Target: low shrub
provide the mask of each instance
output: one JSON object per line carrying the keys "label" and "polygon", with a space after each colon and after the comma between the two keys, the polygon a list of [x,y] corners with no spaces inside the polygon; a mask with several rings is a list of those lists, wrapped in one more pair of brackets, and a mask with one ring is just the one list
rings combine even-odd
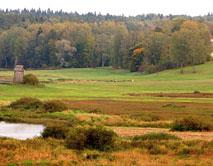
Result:
{"label": "low shrub", "polygon": [[138,136],[133,137],[133,141],[142,140],[179,140],[181,139],[177,137],[177,136],[166,133],[152,133],[150,134],[146,134]]}
{"label": "low shrub", "polygon": [[144,72],[148,73],[149,74],[156,73],[158,70],[158,66],[152,65],[147,66],[144,70]]}
{"label": "low shrub", "polygon": [[85,129],[83,128],[71,128],[68,133],[66,139],[66,144],[68,148],[72,149],[76,149],[81,150],[85,148],[86,146],[86,138],[87,140],[85,133]]}
{"label": "low shrub", "polygon": [[87,129],[85,133],[87,138],[86,140],[86,144],[88,148],[101,150],[105,150],[113,148],[115,141],[115,136],[117,136],[116,133],[111,130],[105,128],[100,126],[95,126],[97,127],[91,127]]}
{"label": "low shrub", "polygon": [[42,103],[39,99],[35,98],[28,97],[24,97],[22,98],[21,98],[13,102],[9,105],[9,107],[17,109],[19,108],[22,109],[37,109],[41,107],[42,107]]}
{"label": "low shrub", "polygon": [[39,82],[36,76],[32,74],[26,74],[25,76],[24,74],[23,83],[26,85],[33,85],[36,86],[34,85],[39,85]]}
{"label": "low shrub", "polygon": [[43,104],[43,109],[47,112],[51,112],[49,113],[56,112],[60,112],[65,110],[68,109],[66,105],[62,102],[59,100],[48,100],[50,101],[45,101]]}
{"label": "low shrub", "polygon": [[152,114],[132,114],[134,115],[130,115],[130,118],[138,120],[150,122],[155,121],[159,121],[160,120],[160,116]]}
{"label": "low shrub", "polygon": [[67,132],[68,134],[69,129],[66,125],[59,123],[53,124],[55,123],[50,123],[52,124],[48,124],[44,130],[42,134],[43,139],[44,138],[53,137],[51,138],[61,139],[65,139]]}
{"label": "low shrub", "polygon": [[83,128],[79,128],[71,129],[68,134],[66,140],[67,147],[73,149],[85,149],[83,148],[95,149],[103,151],[110,150],[114,148],[115,146],[116,136],[118,135],[111,130],[109,130],[101,126],[97,126],[95,127]]}
{"label": "low shrub", "polygon": [[85,111],[89,113],[94,113],[99,114],[97,113],[102,113],[102,111],[98,109],[90,109]]}
{"label": "low shrub", "polygon": [[187,106],[183,105],[170,104],[172,103],[161,106],[164,108],[170,108],[168,107],[173,108],[185,108]]}
{"label": "low shrub", "polygon": [[51,113],[56,112],[60,112],[65,110],[68,109],[66,105],[62,102],[58,100],[53,100],[45,101],[43,102],[36,98],[27,97],[23,97],[13,102],[9,105],[9,108],[24,110],[29,110],[34,111],[38,113],[47,113],[47,112]]}
{"label": "low shrub", "polygon": [[196,90],[195,89],[194,94],[200,94],[200,91]]}
{"label": "low shrub", "polygon": [[187,116],[189,117],[185,117],[181,119],[175,121],[172,126],[172,130],[177,131],[212,131],[213,129],[213,125],[209,122],[203,120],[197,117],[191,116]]}

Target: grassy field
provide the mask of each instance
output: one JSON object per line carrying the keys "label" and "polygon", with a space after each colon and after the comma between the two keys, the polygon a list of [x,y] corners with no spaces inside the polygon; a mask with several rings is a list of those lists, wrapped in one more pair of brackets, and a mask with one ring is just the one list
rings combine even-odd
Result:
{"label": "grassy field", "polygon": [[[206,64],[196,66],[196,73],[192,73],[192,67],[184,67],[185,74],[180,74],[178,69],[164,71],[157,74],[144,75],[137,73],[132,73],[126,70],[119,70],[108,67],[95,69],[74,69],[52,70],[30,70],[25,73],[34,73],[45,87],[41,87],[20,85],[6,85],[0,84],[0,119],[5,121],[29,123],[37,123],[46,125],[50,122],[57,123],[64,123],[70,125],[79,126],[102,125],[114,130],[119,136],[121,147],[117,151],[109,152],[102,152],[90,150],[80,151],[71,150],[66,148],[63,140],[58,140],[52,139],[44,140],[41,138],[23,141],[10,139],[0,138],[0,157],[5,165],[92,165],[145,165],[149,166],[168,165],[183,165],[187,166],[192,165],[213,165],[213,160],[210,159],[213,155],[212,149],[213,145],[212,139],[213,132],[173,132],[169,130],[174,120],[192,115],[197,116],[209,122],[213,121],[213,102],[212,98],[213,88],[213,61]],[[63,112],[45,113],[39,113],[28,110],[16,110],[7,107],[11,102],[22,97],[36,97],[43,101],[55,99],[63,101],[69,108]],[[142,145],[135,146],[130,143],[133,136],[159,132],[171,133],[183,139],[166,142],[157,142],[152,145],[149,142],[141,148]],[[12,81],[13,75],[13,71],[0,71],[0,83]],[[201,94],[194,94],[194,91],[199,91]]]}
{"label": "grassy field", "polygon": [[[51,70],[30,70],[25,73],[34,73],[44,85],[45,83],[45,87],[28,86],[20,85],[0,85],[0,105],[6,105],[13,101],[22,97],[35,97],[44,100],[57,99],[62,100],[67,103],[72,110],[91,111],[95,110],[102,114],[127,116],[135,117],[148,116],[155,114],[162,120],[173,120],[184,116],[195,115],[203,117],[211,120],[213,115],[213,102],[211,94],[213,91],[213,62],[209,62],[206,64],[196,66],[196,73],[192,73],[192,67],[184,67],[184,74],[180,74],[178,69],[169,70],[160,72],[157,74],[144,75],[137,73],[132,73],[127,70],[114,69],[109,67],[108,68],[86,69],[73,69]],[[0,71],[0,82],[12,80],[13,75],[13,71]],[[195,91],[199,91],[202,95],[192,93]],[[175,97],[170,95],[175,93]],[[158,93],[158,96],[152,95]],[[117,82],[112,81],[117,79]],[[206,98],[206,93],[208,93]]]}
{"label": "grassy field", "polygon": [[[41,80],[45,80],[52,79],[50,80],[65,79],[79,80],[102,81],[110,81],[115,79],[119,81],[135,80],[136,82],[147,81],[176,81],[181,80],[179,81],[190,80],[209,80],[213,79],[213,62],[208,62],[208,63],[201,65],[196,66],[196,73],[192,73],[192,67],[185,67],[184,70],[184,74],[180,74],[180,70],[179,69],[167,70],[160,72],[157,74],[145,75],[141,75],[136,73],[132,73],[127,70],[114,69],[110,68],[99,68],[91,69],[93,68],[74,69],[52,70],[41,70],[27,71],[28,74],[28,72],[36,74],[39,78]],[[5,72],[1,72],[1,76],[12,76],[14,72],[7,71],[3,71]]]}
{"label": "grassy field", "polygon": [[[164,71],[157,74],[143,75],[136,73],[131,73],[126,70],[115,70],[111,68],[85,69],[74,69],[52,70],[38,70],[28,71],[25,73],[32,73],[36,75],[41,82],[45,83],[45,87],[34,87],[22,86],[0,85],[0,100],[14,100],[23,96],[32,96],[44,99],[72,99],[76,100],[95,99],[123,100],[130,101],[130,100],[137,101],[163,101],[192,102],[205,102],[209,103],[213,102],[211,99],[205,98],[196,99],[194,98],[183,98],[179,97],[173,98],[154,98],[149,96],[143,97],[126,96],[125,94],[132,93],[192,93],[196,90],[205,93],[213,92],[213,63],[212,62],[196,67],[197,73],[192,73],[192,68],[188,67],[184,68],[186,74],[179,74],[179,69]],[[0,72],[0,82],[6,80],[12,80],[13,72],[9,71]],[[117,80],[118,82],[114,84],[113,80]]]}

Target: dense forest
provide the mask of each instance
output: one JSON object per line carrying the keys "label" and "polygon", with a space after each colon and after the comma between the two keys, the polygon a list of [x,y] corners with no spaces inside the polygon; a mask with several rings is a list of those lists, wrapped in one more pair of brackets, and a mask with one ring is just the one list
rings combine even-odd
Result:
{"label": "dense forest", "polygon": [[151,14],[134,16],[115,16],[109,14],[105,15],[93,13],[84,14],[72,13],[68,13],[61,11],[54,12],[49,9],[46,11],[30,9],[32,10],[23,9],[25,10],[0,10],[0,68],[6,68],[11,69],[18,64],[22,64],[29,68],[64,68],[77,67],[75,68],[112,66],[115,68],[120,68],[129,69],[133,72],[138,71],[146,73],[152,73],[171,68],[181,67],[181,73],[184,65],[193,65],[204,63],[212,58],[210,54],[212,50],[210,39],[213,34],[213,14],[210,13],[205,16],[192,17],[184,15],[179,16],[175,15],[164,16],[161,14]]}

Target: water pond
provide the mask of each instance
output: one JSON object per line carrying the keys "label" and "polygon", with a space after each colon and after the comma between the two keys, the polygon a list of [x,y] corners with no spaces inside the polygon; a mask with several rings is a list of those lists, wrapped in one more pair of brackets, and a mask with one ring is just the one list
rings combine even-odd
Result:
{"label": "water pond", "polygon": [[23,140],[30,138],[32,138],[40,136],[44,129],[44,126],[42,125],[26,124],[14,123],[0,122],[0,137],[8,137]]}

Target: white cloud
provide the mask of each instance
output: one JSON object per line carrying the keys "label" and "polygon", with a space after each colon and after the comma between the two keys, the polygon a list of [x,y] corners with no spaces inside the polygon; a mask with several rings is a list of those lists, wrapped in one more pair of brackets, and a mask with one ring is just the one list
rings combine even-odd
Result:
{"label": "white cloud", "polygon": [[4,9],[8,8],[13,9],[21,8],[19,9],[27,8],[29,9],[34,8],[39,9],[37,8],[46,9],[50,8],[53,10],[58,10],[62,9],[68,12],[72,12],[76,11],[80,13],[95,12],[105,14],[107,13],[119,15],[123,14],[128,16],[129,15],[136,15],[146,13],[144,14],[151,13],[163,13],[164,15],[171,14],[176,14],[199,15],[204,15],[209,12],[213,12],[212,8],[213,4],[213,0],[155,0],[58,0],[60,1],[52,0],[1,0],[0,8]]}

